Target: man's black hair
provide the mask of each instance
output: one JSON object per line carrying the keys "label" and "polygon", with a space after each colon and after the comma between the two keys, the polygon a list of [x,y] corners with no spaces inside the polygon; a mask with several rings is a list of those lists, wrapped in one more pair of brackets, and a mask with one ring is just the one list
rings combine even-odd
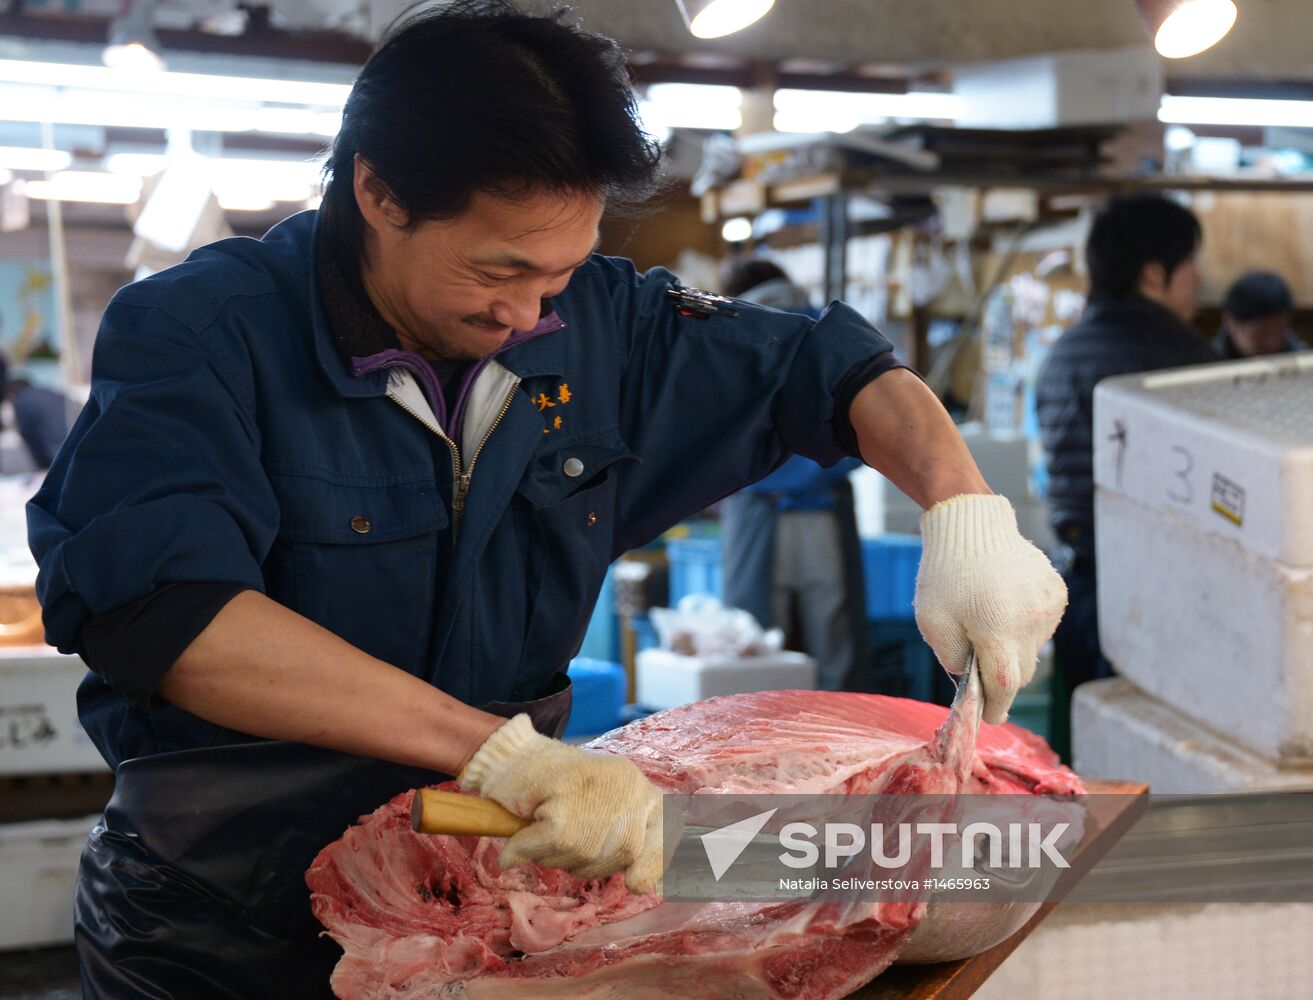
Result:
{"label": "man's black hair", "polygon": [[1147,193],[1115,197],[1096,217],[1086,247],[1086,259],[1090,277],[1092,295],[1125,297],[1137,294],[1144,265],[1155,262],[1162,265],[1169,281],[1174,272],[1196,254],[1202,241],[1202,232],[1198,219],[1190,210],[1160,195]]}
{"label": "man's black hair", "polygon": [[721,275],[722,293],[728,296],[737,297],[758,286],[767,282],[788,277],[777,264],[764,258],[749,256],[738,256],[729,259],[723,266]]}
{"label": "man's black hair", "polygon": [[594,191],[613,205],[634,204],[653,194],[659,181],[660,146],[641,130],[624,57],[614,42],[563,23],[564,9],[549,16],[529,16],[505,0],[459,0],[436,7],[412,8],[391,27],[354,82],[325,171],[326,183],[322,212],[340,259],[361,254],[365,229],[353,192],[354,157],[365,159],[413,224],[460,215],[477,191],[514,197],[537,192]]}
{"label": "man's black hair", "polygon": [[1283,278],[1276,273],[1265,271],[1252,271],[1243,275],[1234,282],[1226,294],[1222,309],[1233,316],[1237,321],[1244,322],[1264,317],[1291,313],[1294,306],[1292,293]]}

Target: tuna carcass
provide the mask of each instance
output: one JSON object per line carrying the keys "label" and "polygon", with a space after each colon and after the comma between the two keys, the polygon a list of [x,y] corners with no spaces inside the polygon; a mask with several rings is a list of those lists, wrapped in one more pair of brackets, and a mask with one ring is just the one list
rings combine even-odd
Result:
{"label": "tuna carcass", "polygon": [[[632,896],[619,875],[590,882],[528,864],[502,872],[496,863],[500,840],[418,835],[410,830],[409,795],[401,795],[372,813],[321,852],[306,874],[315,914],[344,951],[330,982],[341,1000],[419,1000],[423,998],[625,998],[790,998],[816,1000],[843,996],[872,979],[904,952],[922,961],[958,957],[942,949],[986,948],[1022,924],[1034,908],[1003,903],[995,914],[978,905],[955,927],[951,904],[921,902],[879,902],[841,907],[803,900],[764,903],[663,901],[660,895]],[[948,789],[934,770],[908,766],[933,740],[948,711],[940,706],[876,695],[782,690],[722,697],[659,713],[604,735],[588,747],[632,759],[660,789],[674,793],[881,793],[897,782],[900,791],[1069,795],[1084,790],[1039,737],[1013,725],[982,726],[965,780]]]}

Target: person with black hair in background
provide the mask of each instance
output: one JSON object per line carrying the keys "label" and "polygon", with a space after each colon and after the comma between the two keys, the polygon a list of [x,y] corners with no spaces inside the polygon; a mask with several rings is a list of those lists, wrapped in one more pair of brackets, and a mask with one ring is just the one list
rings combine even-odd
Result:
{"label": "person with black hair in background", "polygon": [[[720,506],[725,603],[749,611],[763,627],[782,629],[787,647],[811,655],[818,663],[818,687],[823,690],[843,690],[860,669],[867,649],[864,583],[850,474],[860,463],[848,457],[827,468],[796,454],[768,476],[724,499]],[[722,268],[721,291],[726,295],[756,304],[817,317],[806,296],[778,265],[764,257],[740,256],[729,259]]]}
{"label": "person with black hair in background", "polygon": [[[1069,591],[1069,606],[1054,636],[1055,659],[1067,694],[1080,684],[1113,672],[1100,649],[1097,616],[1097,581],[1094,544],[1093,397],[1096,384],[1111,376],[1210,362],[1214,358],[1206,341],[1188,325],[1198,308],[1199,273],[1195,262],[1202,240],[1201,226],[1191,211],[1155,193],[1115,197],[1095,218],[1085,251],[1090,281],[1090,300],[1081,320],[1056,341],[1041,367],[1036,388],[1037,413],[1047,463],[1049,521],[1062,546],[1058,562]],[[1063,705],[1055,722],[1065,730]]]}
{"label": "person with black hair in background", "polygon": [[1251,271],[1238,278],[1228,290],[1222,305],[1222,326],[1213,342],[1213,350],[1219,359],[1230,360],[1306,350],[1307,346],[1289,329],[1294,306],[1293,295],[1281,275],[1268,271]]}
{"label": "person with black hair in background", "polygon": [[48,470],[68,431],[68,400],[59,392],[32,384],[28,379],[20,375],[10,376],[8,360],[0,355],[0,398],[8,399],[13,409],[16,428],[37,470]]}

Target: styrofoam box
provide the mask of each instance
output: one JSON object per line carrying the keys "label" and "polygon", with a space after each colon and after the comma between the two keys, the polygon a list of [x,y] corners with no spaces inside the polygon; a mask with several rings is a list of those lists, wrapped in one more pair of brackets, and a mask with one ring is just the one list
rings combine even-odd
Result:
{"label": "styrofoam box", "polygon": [[1144,781],[1158,794],[1207,794],[1223,792],[1284,790],[1313,790],[1313,768],[1284,768],[1209,730],[1145,692],[1125,678],[1110,678],[1081,685],[1074,693],[1072,703],[1073,769],[1084,777]]}
{"label": "styrofoam box", "polygon": [[651,709],[671,708],[715,696],[769,690],[800,689],[812,690],[816,687],[817,665],[812,658],[803,653],[784,651],[768,655],[747,657],[708,657],[688,656],[658,648],[639,651],[636,663],[636,696],[638,704]]}
{"label": "styrofoam box", "polygon": [[1100,490],[1129,497],[1153,509],[1180,513],[1204,531],[1236,541],[1250,553],[1295,567],[1313,567],[1313,354],[1295,354],[1112,378],[1097,386],[1094,405],[1095,481]]}
{"label": "styrofoam box", "polygon": [[46,820],[0,825],[0,939],[0,949],[48,945],[71,942],[73,938],[73,894],[80,855],[98,816],[72,820]]}
{"label": "styrofoam box", "polygon": [[43,646],[0,647],[0,774],[14,775],[106,771],[108,767],[77,720],[76,691],[87,670],[80,657],[61,654],[52,647]]}
{"label": "styrofoam box", "polygon": [[1313,979],[1313,903],[1195,903],[1074,903],[1061,905],[1030,934],[975,993],[976,1000],[1015,1000],[1019,998],[1058,998],[1068,1000],[1305,1000]]}
{"label": "styrofoam box", "polygon": [[1296,568],[1252,554],[1236,540],[1200,530],[1189,515],[1151,507],[1119,494],[1100,489],[1096,495],[1099,630],[1103,651],[1115,668],[1143,689],[1226,736],[1282,763],[1313,763],[1313,568]]}

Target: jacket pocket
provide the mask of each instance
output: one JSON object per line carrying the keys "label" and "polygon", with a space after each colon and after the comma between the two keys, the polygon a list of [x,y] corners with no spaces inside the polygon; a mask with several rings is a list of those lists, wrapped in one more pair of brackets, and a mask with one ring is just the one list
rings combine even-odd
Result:
{"label": "jacket pocket", "polygon": [[563,669],[580,647],[613,553],[617,530],[619,478],[639,460],[616,435],[565,446],[535,457],[518,487],[518,501],[532,541],[528,547],[531,611],[528,617],[520,675],[527,683],[538,674]]}
{"label": "jacket pocket", "polygon": [[433,481],[390,482],[374,480],[343,482],[315,476],[270,474],[280,505],[280,529],[264,570],[270,596],[363,650],[413,673],[422,673],[428,661],[441,534],[448,526],[448,513]]}

